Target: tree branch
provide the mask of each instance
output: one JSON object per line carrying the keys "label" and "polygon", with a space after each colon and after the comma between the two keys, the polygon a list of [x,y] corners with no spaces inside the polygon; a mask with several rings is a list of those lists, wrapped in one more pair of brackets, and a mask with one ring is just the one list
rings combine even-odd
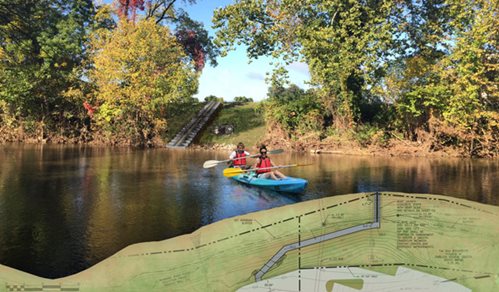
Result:
{"label": "tree branch", "polygon": [[153,4],[151,4],[155,6],[150,6],[154,8],[150,9],[149,10],[147,14],[147,18],[149,18],[153,16],[154,16],[155,11],[163,4],[164,4],[164,1],[160,1],[162,2],[156,2]]}
{"label": "tree branch", "polygon": [[162,12],[161,16],[156,20],[156,23],[160,23],[161,21],[165,19],[166,12],[171,8],[176,1],[177,0],[172,0]]}

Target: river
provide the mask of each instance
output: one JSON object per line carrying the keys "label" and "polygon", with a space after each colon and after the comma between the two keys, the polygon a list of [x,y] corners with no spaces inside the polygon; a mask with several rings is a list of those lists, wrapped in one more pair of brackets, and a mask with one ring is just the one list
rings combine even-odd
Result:
{"label": "river", "polygon": [[223,166],[204,170],[202,165],[205,160],[224,160],[229,153],[197,150],[175,150],[163,149],[141,150],[122,148],[10,144],[0,146],[0,263],[36,275],[51,278],[66,276],[85,269],[133,243],[161,240],[192,232],[204,225],[234,216],[317,198],[358,192],[391,191],[442,194],[493,205],[499,205],[499,160],[405,158],[360,156],[314,155],[299,153],[287,153],[271,156],[275,164],[312,163],[311,166],[283,170],[285,174],[309,179],[309,185],[305,193],[297,195],[280,194],[238,184],[222,175]]}

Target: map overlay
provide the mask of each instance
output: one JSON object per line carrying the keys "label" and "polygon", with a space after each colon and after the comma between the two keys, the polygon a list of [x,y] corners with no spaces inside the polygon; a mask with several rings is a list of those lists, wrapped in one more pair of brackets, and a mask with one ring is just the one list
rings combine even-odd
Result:
{"label": "map overlay", "polygon": [[284,291],[499,291],[499,207],[439,195],[381,192],[344,195],[318,199],[226,219],[203,227],[193,233],[162,241],[141,243],[130,246],[90,268],[74,275],[57,279],[46,279],[0,265],[0,291]]}

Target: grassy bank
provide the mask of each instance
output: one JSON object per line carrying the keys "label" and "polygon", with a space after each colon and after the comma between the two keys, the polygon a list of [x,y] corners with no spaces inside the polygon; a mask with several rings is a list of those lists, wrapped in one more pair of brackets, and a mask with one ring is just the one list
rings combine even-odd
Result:
{"label": "grassy bank", "polygon": [[[355,155],[409,156],[440,157],[462,157],[456,149],[447,148],[437,151],[433,150],[426,144],[404,140],[397,137],[387,137],[381,132],[369,129],[357,132],[353,131],[347,131],[343,133],[330,132],[326,137],[321,137],[321,132],[310,130],[298,136],[289,137],[289,133],[278,124],[270,122],[268,126],[263,118],[263,109],[260,103],[248,103],[244,104],[232,103],[226,103],[214,120],[210,123],[194,144],[215,149],[226,148],[224,145],[230,144],[234,145],[242,141],[251,152],[255,146],[263,143],[274,149],[281,148],[290,151],[302,151],[318,153],[329,153]],[[234,126],[234,133],[229,135],[215,135],[213,131],[215,127],[229,124]]]}
{"label": "grassy bank", "polygon": [[[258,144],[265,134],[265,122],[263,118],[262,110],[259,105],[260,103],[253,102],[244,104],[234,103],[226,103],[215,119],[210,123],[203,133],[198,139],[197,143],[206,145],[223,144],[236,144],[240,142],[246,143],[247,147],[251,147]],[[234,132],[229,135],[216,135],[212,132],[216,127],[221,125],[232,125],[234,128]]]}

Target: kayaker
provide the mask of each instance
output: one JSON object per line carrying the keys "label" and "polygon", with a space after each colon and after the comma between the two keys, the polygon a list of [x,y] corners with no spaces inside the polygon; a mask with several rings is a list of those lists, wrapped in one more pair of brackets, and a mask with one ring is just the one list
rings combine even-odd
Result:
{"label": "kayaker", "polygon": [[233,159],[238,158],[240,159],[232,160],[229,164],[233,167],[238,167],[243,169],[247,169],[251,167],[247,165],[246,157],[250,156],[250,152],[245,151],[245,146],[242,142],[238,142],[237,149],[230,154],[229,159]]}
{"label": "kayaker", "polygon": [[[263,144],[260,148],[259,153],[260,151],[260,156],[257,160],[257,162],[254,166],[254,168],[266,168],[275,166],[267,155],[267,150],[266,148]],[[271,178],[275,180],[278,180],[286,178],[286,176],[277,170],[267,169],[257,169],[256,172],[259,178]]]}

